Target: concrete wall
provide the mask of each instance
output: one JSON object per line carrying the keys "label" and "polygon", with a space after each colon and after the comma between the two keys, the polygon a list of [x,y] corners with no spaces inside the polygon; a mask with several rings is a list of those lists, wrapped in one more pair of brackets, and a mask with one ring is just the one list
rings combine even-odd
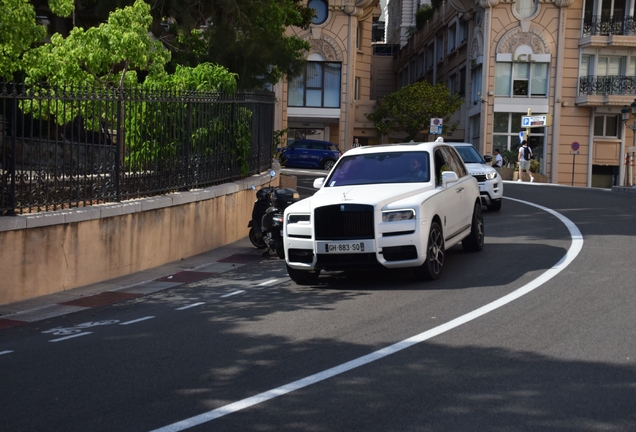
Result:
{"label": "concrete wall", "polygon": [[[170,194],[163,196],[81,208],[12,217],[0,217],[0,305],[58,292],[140,271],[201,253],[233,242],[247,235],[255,194],[251,188],[252,184],[258,188],[270,181],[270,176],[266,173],[236,182],[194,191]],[[296,188],[295,177],[277,176],[270,184]]]}

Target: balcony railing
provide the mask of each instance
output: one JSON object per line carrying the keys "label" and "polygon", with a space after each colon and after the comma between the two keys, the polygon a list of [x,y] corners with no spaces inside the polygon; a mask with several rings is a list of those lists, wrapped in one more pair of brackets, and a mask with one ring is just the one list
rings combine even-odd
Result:
{"label": "balcony railing", "polygon": [[583,36],[606,36],[615,35],[636,36],[636,26],[634,17],[617,18],[613,17],[603,17],[597,15],[586,19],[583,25]]}
{"label": "balcony railing", "polygon": [[579,78],[579,95],[636,95],[636,76],[591,76],[584,76]]}

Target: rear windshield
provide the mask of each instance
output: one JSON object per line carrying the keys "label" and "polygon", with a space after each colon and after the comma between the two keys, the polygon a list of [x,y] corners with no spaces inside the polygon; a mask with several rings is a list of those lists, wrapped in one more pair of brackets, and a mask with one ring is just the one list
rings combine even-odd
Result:
{"label": "rear windshield", "polygon": [[455,146],[455,148],[462,158],[465,163],[478,163],[485,164],[485,162],[481,155],[477,151],[473,146]]}
{"label": "rear windshield", "polygon": [[430,182],[430,162],[429,152],[391,152],[344,156],[333,170],[326,183],[326,187],[383,183],[397,183]]}

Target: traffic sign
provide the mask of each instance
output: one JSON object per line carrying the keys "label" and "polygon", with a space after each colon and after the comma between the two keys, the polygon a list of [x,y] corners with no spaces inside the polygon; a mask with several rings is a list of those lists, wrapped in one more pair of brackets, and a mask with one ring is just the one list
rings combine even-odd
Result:
{"label": "traffic sign", "polygon": [[551,117],[548,115],[540,115],[536,116],[522,116],[522,122],[521,126],[525,128],[538,127],[545,127],[551,125]]}
{"label": "traffic sign", "polygon": [[571,148],[574,152],[575,151],[579,150],[580,146],[578,142],[577,143],[576,141],[571,144]]}
{"label": "traffic sign", "polygon": [[441,118],[431,118],[430,127],[430,134],[442,134],[443,126],[443,119]]}
{"label": "traffic sign", "polygon": [[572,150],[571,149],[570,154],[575,155],[581,154],[580,153],[580,151],[578,150]]}

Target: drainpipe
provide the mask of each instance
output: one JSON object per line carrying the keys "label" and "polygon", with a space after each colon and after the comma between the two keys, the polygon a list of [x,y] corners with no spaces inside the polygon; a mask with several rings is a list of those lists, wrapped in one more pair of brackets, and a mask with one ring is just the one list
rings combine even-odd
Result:
{"label": "drainpipe", "polygon": [[346,72],[344,76],[346,76],[345,103],[345,142],[342,148],[346,151],[351,144],[352,140],[350,137],[350,120],[351,110],[350,105],[351,81],[352,77],[350,75],[351,63],[352,59],[351,46],[352,32],[351,25],[352,19],[351,15],[356,9],[352,8],[351,12],[345,11],[348,15],[348,26],[347,49],[347,57]]}
{"label": "drainpipe", "polygon": [[564,28],[566,21],[566,10],[561,7],[559,15],[559,21],[557,41],[557,52],[555,66],[555,92],[553,102],[552,144],[551,151],[551,162],[550,177],[549,182],[558,184],[559,153],[560,141],[560,125],[561,113],[562,91],[562,68],[564,52],[565,36]]}
{"label": "drainpipe", "polygon": [[486,139],[488,133],[487,126],[487,119],[488,121],[487,111],[490,104],[489,96],[489,69],[491,61],[490,57],[491,45],[491,22],[492,18],[491,13],[491,8],[496,6],[499,2],[498,0],[480,0],[480,6],[484,9],[483,30],[483,45],[484,43],[482,54],[482,87],[481,91],[482,95],[481,100],[485,94],[487,96],[486,101],[489,103],[481,104],[480,113],[481,118],[480,121],[480,138],[483,142],[483,147],[480,142],[480,148],[486,149],[485,148],[487,140]]}

